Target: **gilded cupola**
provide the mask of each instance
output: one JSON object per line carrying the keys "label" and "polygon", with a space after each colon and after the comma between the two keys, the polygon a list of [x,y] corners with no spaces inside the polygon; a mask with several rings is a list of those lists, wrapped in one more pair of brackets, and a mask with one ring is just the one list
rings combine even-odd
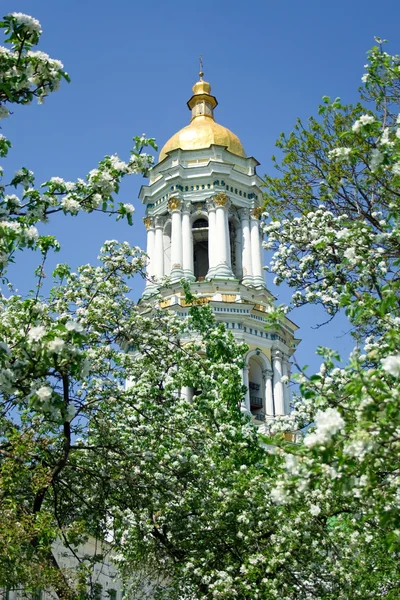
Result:
{"label": "gilded cupola", "polygon": [[214,117],[214,110],[218,103],[216,99],[211,93],[211,87],[209,83],[203,80],[203,73],[201,70],[199,74],[200,79],[194,85],[192,89],[193,93],[187,104],[192,114],[191,123],[173,135],[167,142],[161,150],[159,158],[160,163],[171,151],[176,149],[187,150],[195,150],[208,148],[212,145],[217,145],[225,147],[232,153],[242,157],[247,156],[239,139],[235,134],[225,127],[215,122]]}

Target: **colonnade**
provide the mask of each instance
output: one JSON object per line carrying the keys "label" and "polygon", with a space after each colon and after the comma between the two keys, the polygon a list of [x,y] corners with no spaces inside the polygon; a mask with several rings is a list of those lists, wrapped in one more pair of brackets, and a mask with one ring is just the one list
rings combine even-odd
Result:
{"label": "colonnade", "polygon": [[[208,250],[209,268],[206,278],[241,279],[244,285],[265,287],[263,271],[262,248],[262,238],[260,228],[260,217],[261,209],[240,208],[238,212],[240,219],[240,224],[237,229],[238,233],[234,242],[236,262],[235,274],[232,269],[230,229],[229,230],[230,202],[226,193],[218,193],[206,203],[208,218]],[[194,281],[192,212],[193,204],[171,196],[168,203],[168,215],[143,219],[147,229],[147,253],[148,257],[147,272],[149,278],[157,280],[169,275],[173,281],[183,278]],[[165,223],[170,220],[171,226],[170,242],[171,242],[170,270],[164,257],[166,237],[164,231]]]}
{"label": "colonnade", "polygon": [[[288,357],[283,354],[281,350],[277,349],[272,349],[272,369],[266,368],[262,370],[264,387],[263,394],[264,405],[262,408],[266,418],[285,415],[289,414],[290,408],[290,390],[288,382],[290,375],[290,365]],[[242,370],[242,380],[243,384],[246,388],[244,403],[246,411],[250,412],[249,365],[247,360],[246,365]]]}
{"label": "colonnade", "polygon": [[[278,416],[288,415],[290,411],[290,391],[288,381],[282,381],[282,371],[289,380],[290,374],[290,366],[288,358],[278,349],[272,349],[272,370],[268,368],[262,370],[264,387],[263,394],[264,403],[262,410],[267,419]],[[243,408],[246,412],[251,413],[250,399],[249,374],[248,360],[246,365],[242,370],[242,381],[243,385],[246,389]],[[188,387],[183,387],[180,393],[186,400],[191,401],[193,397],[194,388]]]}

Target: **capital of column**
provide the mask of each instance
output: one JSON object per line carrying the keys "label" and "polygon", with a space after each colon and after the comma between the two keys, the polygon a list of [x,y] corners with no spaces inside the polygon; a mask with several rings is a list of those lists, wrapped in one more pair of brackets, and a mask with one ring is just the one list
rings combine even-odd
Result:
{"label": "capital of column", "polygon": [[219,192],[221,193],[214,195],[213,199],[214,199],[215,204],[219,207],[222,207],[227,205],[229,201],[228,195],[223,192]]}
{"label": "capital of column", "polygon": [[263,212],[263,208],[259,206],[251,209],[250,212],[251,218],[255,220],[259,220]]}
{"label": "capital of column", "polygon": [[248,219],[249,219],[249,213],[250,209],[246,207],[243,207],[238,210],[238,211],[241,221]]}
{"label": "capital of column", "polygon": [[175,211],[180,211],[181,204],[182,204],[180,199],[176,197],[170,197],[168,201],[168,208],[171,213]]}
{"label": "capital of column", "polygon": [[146,230],[148,230],[154,226],[154,222],[152,218],[150,217],[144,217],[143,220],[143,222],[146,228]]}
{"label": "capital of column", "polygon": [[208,213],[216,210],[216,206],[215,202],[213,198],[208,198],[210,199],[207,199],[205,204],[206,204],[207,211]]}
{"label": "capital of column", "polygon": [[163,227],[165,223],[165,217],[159,216],[157,216],[153,221],[153,227],[156,229],[163,228]]}
{"label": "capital of column", "polygon": [[264,380],[268,380],[267,379],[271,380],[273,376],[273,371],[269,369],[266,369],[262,371],[263,376]]}
{"label": "capital of column", "polygon": [[272,348],[272,356],[274,360],[279,360],[281,363],[283,359],[283,354],[281,350],[277,348]]}
{"label": "capital of column", "polygon": [[182,203],[182,212],[186,214],[187,213],[191,213],[193,204],[189,201],[187,201]]}

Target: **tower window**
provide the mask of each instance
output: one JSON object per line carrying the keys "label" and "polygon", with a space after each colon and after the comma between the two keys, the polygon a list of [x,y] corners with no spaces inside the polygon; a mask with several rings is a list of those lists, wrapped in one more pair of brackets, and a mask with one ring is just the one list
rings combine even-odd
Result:
{"label": "tower window", "polygon": [[193,224],[193,229],[206,228],[208,228],[208,221],[205,219],[197,219]]}
{"label": "tower window", "polygon": [[207,274],[209,268],[208,249],[208,222],[205,218],[200,218],[195,220],[192,226],[193,236],[194,270],[194,274],[197,281],[203,281]]}
{"label": "tower window", "polygon": [[249,385],[250,407],[251,413],[254,415],[259,415],[261,419],[264,412],[265,398],[265,388],[263,381],[262,365],[258,358],[259,357],[251,357],[248,362],[249,372]]}

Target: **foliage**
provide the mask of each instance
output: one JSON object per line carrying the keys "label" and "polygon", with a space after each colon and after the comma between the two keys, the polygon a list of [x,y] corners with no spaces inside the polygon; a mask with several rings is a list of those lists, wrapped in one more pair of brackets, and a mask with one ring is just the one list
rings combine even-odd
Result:
{"label": "foliage", "polygon": [[326,96],[317,118],[311,118],[307,126],[298,121],[293,132],[277,141],[284,155],[279,165],[280,178],[266,177],[266,247],[274,251],[271,266],[278,284],[284,281],[294,289],[292,307],[309,303],[321,305],[332,317],[342,309],[347,315],[356,344],[346,368],[339,368],[339,354],[323,347],[319,351],[323,359],[319,373],[308,379],[303,373],[299,378],[300,392],[290,417],[274,424],[273,429],[304,427],[314,423],[296,453],[286,457],[286,474],[279,484],[283,505],[304,501],[310,503],[310,512],[316,516],[321,531],[310,531],[314,544],[319,546],[318,571],[309,578],[318,598],[398,597],[400,584],[398,567],[400,483],[399,476],[400,385],[399,284],[400,248],[399,214],[400,154],[399,102],[400,58],[383,52],[382,41],[372,48],[360,92],[361,101],[356,107],[342,105],[339,98],[332,102]]}
{"label": "foliage", "polygon": [[[1,296],[0,349],[0,473],[0,587],[53,588],[62,599],[96,595],[90,567],[96,559],[81,562],[78,580],[57,564],[51,549],[58,538],[73,551],[89,534],[110,541],[130,598],[222,599],[345,600],[399,596],[399,384],[400,370],[398,285],[400,141],[398,117],[399,61],[376,47],[371,51],[360,104],[350,108],[325,98],[318,117],[278,142],[284,154],[280,178],[266,177],[266,204],[272,216],[266,220],[267,247],[275,251],[272,267],[278,279],[294,287],[293,306],[318,302],[332,315],[345,309],[357,343],[347,366],[340,368],[336,351],[319,349],[324,361],[318,375],[300,377],[300,393],[290,417],[278,419],[262,438],[239,409],[243,393],[240,375],[244,347],[235,344],[230,332],[216,323],[209,308],[197,305],[186,286],[187,301],[193,304],[187,321],[159,308],[156,301],[137,304],[130,299],[130,280],[144,271],[145,254],[126,243],[105,242],[97,266],[85,265],[74,271],[60,263],[53,273],[54,286],[46,298],[42,286],[47,254],[59,246],[53,237],[40,235],[35,225],[48,220],[54,212],[104,211],[131,222],[133,207],[114,200],[122,176],[147,171],[153,161],[142,149],[155,146],[153,139],[136,138],[129,162],[108,155],[86,178],[75,183],[54,178],[35,189],[33,173],[23,167],[0,191],[1,228],[0,255],[4,283],[7,266],[20,248],[31,248],[41,255],[36,292],[22,298],[11,288]],[[42,100],[67,77],[60,63],[33,49],[40,37],[40,25],[34,18],[16,12],[1,21],[12,49],[1,49],[0,118],[9,116],[9,104]],[[287,442],[282,432],[308,426],[302,445]],[[186,385],[198,390],[190,404],[178,391]],[[2,157],[8,154],[10,142],[0,139]],[[288,216],[282,220],[279,205],[284,205]],[[8,186],[15,186],[16,194],[5,194]]]}
{"label": "foliage", "polygon": [[[103,326],[112,321],[112,311],[103,311],[101,328],[91,334],[84,330],[82,312],[86,301],[93,316],[100,313],[101,299],[107,295],[108,305],[113,302],[123,310],[125,295],[128,289],[123,279],[143,270],[144,258],[138,249],[114,243],[106,244],[101,257],[103,267],[85,267],[73,275],[66,265],[59,265],[54,273],[57,283],[47,302],[41,295],[46,259],[49,251],[60,249],[54,236],[40,236],[35,224],[46,222],[55,211],[75,215],[82,210],[89,212],[96,210],[111,213],[132,223],[133,205],[120,203],[115,205],[112,197],[124,176],[134,173],[146,173],[154,158],[142,151],[147,145],[156,149],[154,140],[143,137],[134,138],[134,147],[127,163],[114,156],[106,156],[85,179],[69,183],[56,176],[36,189],[34,174],[24,166],[5,183],[4,170],[0,169],[3,182],[0,188],[0,267],[3,283],[8,282],[10,293],[1,295],[0,356],[1,371],[0,378],[1,409],[0,424],[1,513],[0,528],[0,585],[8,588],[23,585],[30,589],[51,583],[61,596],[68,594],[68,577],[61,573],[50,549],[55,538],[61,536],[63,524],[68,522],[70,536],[88,532],[77,519],[71,520],[71,486],[63,469],[71,467],[72,443],[80,431],[87,430],[89,419],[99,408],[83,402],[87,392],[75,390],[91,371],[88,348],[94,353],[93,338],[99,345],[102,334],[105,348],[117,341],[122,328],[112,325],[109,333]],[[38,21],[27,15],[12,13],[0,22],[11,48],[0,47],[0,118],[5,119],[12,114],[8,106],[16,103],[26,105],[36,99],[41,104],[50,92],[57,90],[62,79],[69,80],[61,62],[34,48],[39,42],[41,28]],[[26,298],[16,295],[5,274],[17,251],[24,248],[36,249],[43,256],[37,272],[37,291]],[[118,375],[112,371],[112,347],[108,369],[98,373],[99,377],[109,375],[113,385],[118,387]],[[0,154],[5,159],[11,147],[10,141],[0,135]],[[10,187],[17,193],[7,193]]]}

